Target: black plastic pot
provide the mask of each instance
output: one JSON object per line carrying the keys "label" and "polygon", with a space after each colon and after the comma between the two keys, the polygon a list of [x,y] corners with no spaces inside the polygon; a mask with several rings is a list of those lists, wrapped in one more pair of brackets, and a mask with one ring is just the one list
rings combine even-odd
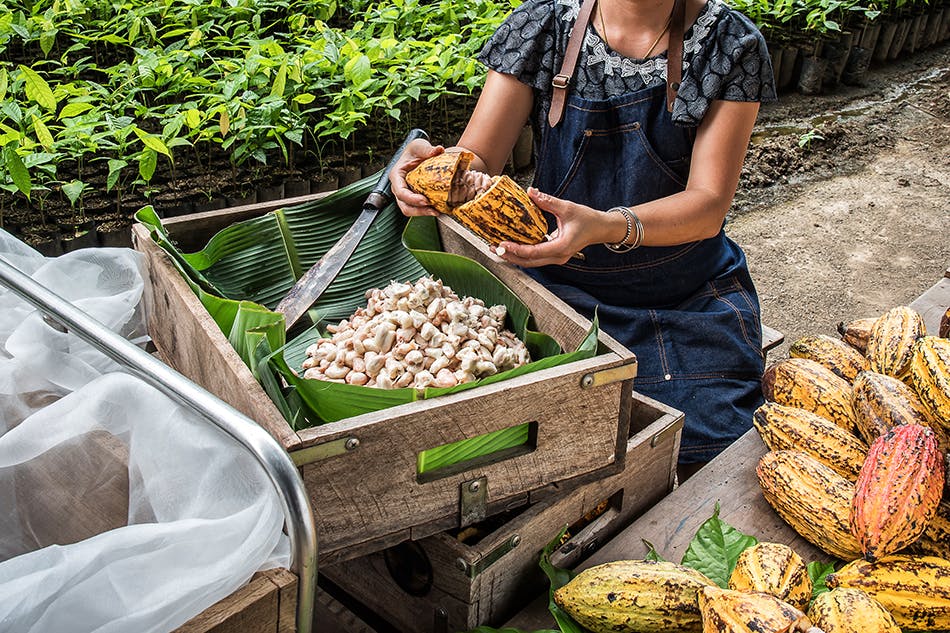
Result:
{"label": "black plastic pot", "polygon": [[943,23],[943,16],[946,11],[946,8],[936,8],[928,16],[927,24],[923,38],[923,48],[931,47],[937,43],[940,30]]}
{"label": "black plastic pot", "polygon": [[800,93],[806,95],[815,95],[822,94],[823,81],[827,65],[827,60],[816,56],[806,56],[802,58],[801,69],[798,79],[797,88]]}
{"label": "black plastic pot", "polygon": [[925,26],[926,15],[917,15],[912,18],[909,29],[902,51],[903,54],[912,54],[919,48],[919,44],[921,33],[921,28],[922,22]]}
{"label": "black plastic pot", "polygon": [[782,64],[781,71],[777,79],[778,85],[778,89],[783,91],[791,87],[797,77],[796,71],[798,71],[800,55],[800,50],[797,46],[786,45],[782,50]]}
{"label": "black plastic pot", "polygon": [[852,47],[853,32],[847,31],[839,34],[836,38],[827,40],[823,43],[821,57],[827,61],[823,78],[823,87],[826,91],[831,90],[839,84]]}
{"label": "black plastic pot", "polygon": [[881,25],[879,35],[873,52],[872,59],[875,63],[883,63],[887,61],[890,49],[898,29],[900,23],[893,21],[887,21]]}
{"label": "black plastic pot", "polygon": [[862,86],[866,85],[866,75],[870,65],[872,50],[862,47],[852,47],[848,59],[841,77],[841,82],[846,85],[853,86]]}
{"label": "black plastic pot", "polygon": [[302,179],[292,179],[284,182],[284,198],[291,198],[310,194],[310,181]]}
{"label": "black plastic pot", "polygon": [[897,30],[892,41],[887,58],[888,62],[896,59],[900,56],[911,27],[911,18],[904,18],[899,21]]}

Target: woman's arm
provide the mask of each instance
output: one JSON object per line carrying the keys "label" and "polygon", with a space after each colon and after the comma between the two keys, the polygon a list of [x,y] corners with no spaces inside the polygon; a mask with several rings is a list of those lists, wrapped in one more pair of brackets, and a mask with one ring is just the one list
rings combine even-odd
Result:
{"label": "woman's arm", "polygon": [[[682,192],[632,207],[643,225],[644,238],[642,246],[671,246],[713,237],[718,233],[735,194],[741,169],[759,107],[758,102],[738,102],[716,101],[711,104],[697,132],[686,189]],[[556,239],[532,246],[503,242],[505,260],[521,266],[536,266],[566,262],[574,253],[591,244],[620,242],[626,232],[626,222],[621,214],[603,214],[586,206],[555,198],[532,189],[529,193],[539,206],[558,217],[558,229]]]}

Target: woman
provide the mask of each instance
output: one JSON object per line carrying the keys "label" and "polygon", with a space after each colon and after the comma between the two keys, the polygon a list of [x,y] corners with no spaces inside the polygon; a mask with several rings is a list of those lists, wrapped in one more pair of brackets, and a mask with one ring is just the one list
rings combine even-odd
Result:
{"label": "woman", "polygon": [[[530,120],[535,132],[535,181],[528,193],[548,217],[551,239],[538,245],[500,244],[503,259],[524,269],[589,319],[596,313],[602,328],[639,357],[635,390],[685,412],[680,465],[705,463],[751,427],[752,412],[761,402],[762,351],[758,301],[743,251],[722,233],[761,100],[775,99],[772,69],[762,36],[747,18],[715,0],[530,0],[514,10],[479,55],[489,69],[484,89],[458,145],[476,154],[471,169],[500,173],[525,121]],[[405,172],[444,149],[417,140],[408,148],[391,179],[397,202],[405,215],[435,215],[426,198],[406,188]]]}

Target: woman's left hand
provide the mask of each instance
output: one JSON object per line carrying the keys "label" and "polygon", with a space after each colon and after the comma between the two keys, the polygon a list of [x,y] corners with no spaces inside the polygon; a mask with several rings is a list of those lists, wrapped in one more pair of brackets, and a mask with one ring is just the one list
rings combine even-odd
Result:
{"label": "woman's left hand", "polygon": [[500,257],[509,263],[523,267],[535,267],[553,264],[564,264],[583,248],[598,241],[597,232],[600,212],[589,207],[551,196],[531,187],[527,191],[532,200],[543,210],[552,213],[557,218],[557,229],[551,233],[548,240],[534,245],[519,244],[512,242],[503,242],[498,245],[503,250]]}

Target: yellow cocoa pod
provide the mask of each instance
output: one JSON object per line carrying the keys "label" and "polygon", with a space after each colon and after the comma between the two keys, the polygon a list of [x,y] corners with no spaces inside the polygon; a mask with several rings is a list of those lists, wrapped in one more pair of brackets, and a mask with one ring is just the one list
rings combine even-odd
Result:
{"label": "yellow cocoa pod", "polygon": [[868,360],[857,350],[843,341],[823,334],[803,336],[792,343],[789,349],[789,356],[799,358],[807,358],[817,362],[849,382],[853,382],[859,373],[869,368]]}
{"label": "yellow cocoa pod", "polygon": [[822,416],[849,432],[854,430],[854,417],[851,401],[851,384],[814,360],[802,358],[786,358],[771,365],[763,374],[762,389],[766,400],[787,406],[801,408]]}
{"label": "yellow cocoa pod", "polygon": [[892,555],[873,562],[860,559],[853,561],[826,577],[826,584],[830,589],[843,588],[861,589],[876,600],[887,610],[902,629],[914,631],[950,631],[950,561],[939,557],[907,555]]}
{"label": "yellow cocoa pod", "polygon": [[895,621],[892,615],[876,600],[863,591],[856,589],[839,588],[819,594],[812,603],[807,615],[814,625],[826,633],[901,633],[901,629]]}
{"label": "yellow cocoa pod", "polygon": [[713,585],[712,581],[696,570],[666,561],[624,560],[606,563],[583,570],[569,582],[554,592],[554,602],[579,624],[594,633],[653,633],[659,631],[699,632],[701,624],[697,595],[701,587]]}
{"label": "yellow cocoa pod", "polygon": [[950,504],[941,502],[938,506],[936,513],[927,524],[920,538],[912,544],[911,549],[916,554],[935,556],[950,560]]}
{"label": "yellow cocoa pod", "polygon": [[870,332],[866,353],[871,370],[903,380],[908,376],[915,341],[926,334],[926,328],[922,316],[911,308],[906,306],[898,306],[887,311],[876,320]]}
{"label": "yellow cocoa pod", "polygon": [[698,598],[702,619],[703,633],[805,633],[811,629],[811,623],[803,612],[767,593],[739,591],[711,586],[701,588]]}
{"label": "yellow cocoa pod", "polygon": [[766,402],[755,411],[753,417],[753,424],[770,450],[799,450],[810,455],[852,481],[856,480],[867,453],[867,445],[858,438],[828,419],[804,409],[782,405],[772,402]]}
{"label": "yellow cocoa pod", "polygon": [[939,425],[945,430],[950,430],[950,339],[931,336],[924,336],[914,346],[910,366],[911,382],[921,401],[931,416],[934,423]]}
{"label": "yellow cocoa pod", "polygon": [[801,610],[806,609],[811,598],[813,584],[804,561],[792,548],[785,544],[768,542],[761,542],[741,551],[729,580],[729,588],[738,591],[750,591],[767,593]]}
{"label": "yellow cocoa pod", "polygon": [[849,322],[840,322],[837,327],[838,331],[844,342],[853,347],[863,354],[865,353],[871,329],[877,317],[864,318],[856,319]]}
{"label": "yellow cocoa pod", "polygon": [[861,546],[850,531],[849,517],[854,491],[854,484],[828,467],[802,451],[769,451],[759,460],[756,472],[764,497],[781,518],[806,540],[828,553],[844,560],[852,560],[860,556]]}
{"label": "yellow cocoa pod", "polygon": [[467,169],[474,156],[470,151],[444,153],[424,161],[406,175],[406,182],[412,190],[425,195],[437,210],[450,216],[493,247],[503,240],[535,245],[543,240],[547,229],[547,223],[541,211],[518,184],[506,175],[490,178],[485,174]]}

